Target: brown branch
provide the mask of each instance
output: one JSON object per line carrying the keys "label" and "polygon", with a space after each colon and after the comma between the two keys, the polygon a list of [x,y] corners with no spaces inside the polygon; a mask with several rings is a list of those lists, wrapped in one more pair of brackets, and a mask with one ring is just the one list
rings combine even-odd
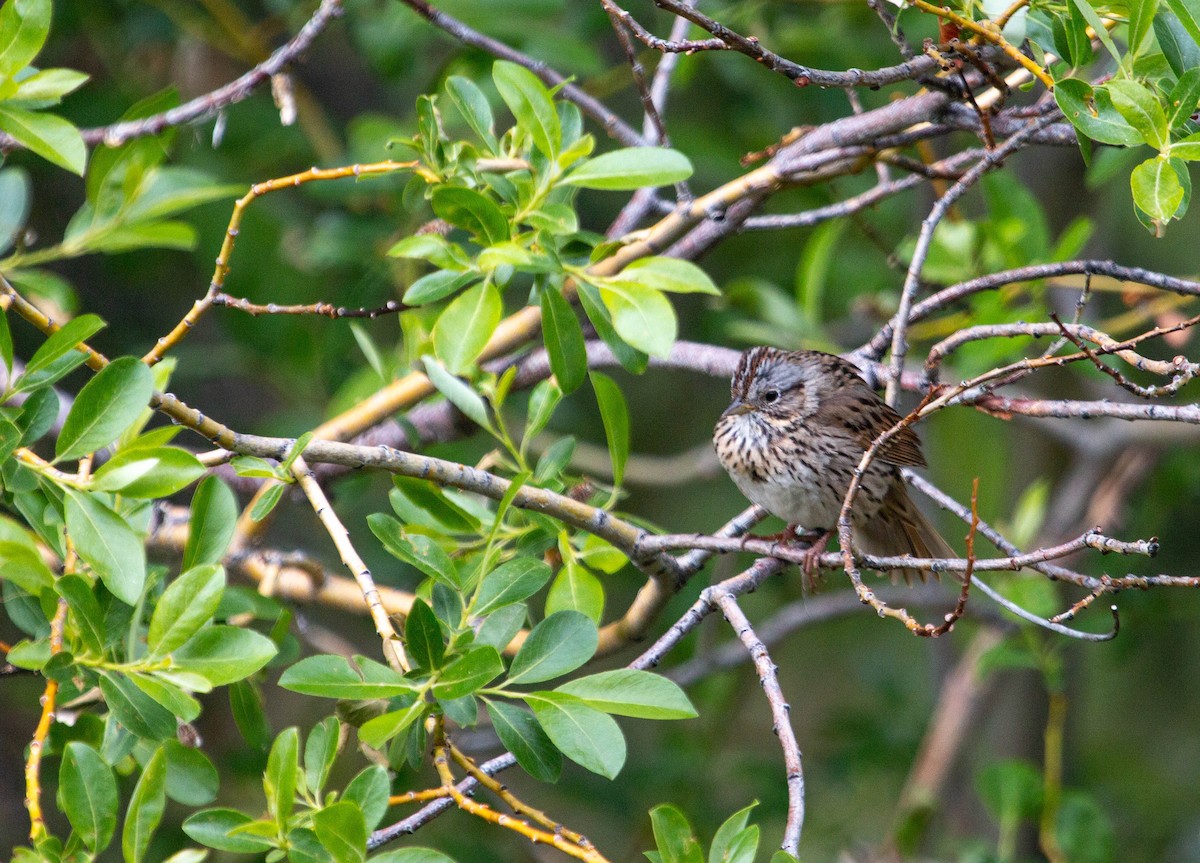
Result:
{"label": "brown branch", "polygon": [[790,718],[790,708],[784,696],[776,673],[777,667],[771,659],[767,648],[755,633],[748,619],[742,611],[734,595],[718,586],[711,591],[710,599],[720,609],[751,657],[769,705],[773,721],[772,730],[780,742],[784,756],[788,794],[787,816],[781,849],[792,857],[796,856],[805,813],[804,784],[801,753]]}
{"label": "brown branch", "polygon": [[448,751],[449,743],[444,734],[440,718],[436,722],[434,736],[434,765],[442,782],[442,789],[459,808],[486,821],[511,830],[537,843],[547,844],[568,855],[589,863],[609,863],[590,843],[582,845],[568,839],[563,833],[549,832],[532,827],[528,822],[499,813],[486,805],[473,800],[459,790],[449,765]]}

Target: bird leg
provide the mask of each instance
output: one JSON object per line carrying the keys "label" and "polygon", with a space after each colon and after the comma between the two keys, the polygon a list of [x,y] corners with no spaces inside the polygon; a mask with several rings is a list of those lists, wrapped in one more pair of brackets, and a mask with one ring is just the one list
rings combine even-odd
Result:
{"label": "bird leg", "polygon": [[820,557],[826,550],[832,536],[832,531],[825,529],[816,529],[800,531],[798,524],[788,524],[784,530],[776,534],[758,537],[753,537],[749,534],[744,535],[742,539],[743,548],[746,541],[752,538],[786,545],[807,544],[800,564],[805,578],[805,585],[809,592],[815,591],[819,574],[818,569]]}
{"label": "bird leg", "polygon": [[801,566],[809,592],[815,592],[819,573],[818,567],[821,555],[825,552],[833,534],[831,530],[817,530],[809,531],[802,535],[796,534],[793,528],[793,533],[799,540],[807,542],[809,546],[803,556]]}

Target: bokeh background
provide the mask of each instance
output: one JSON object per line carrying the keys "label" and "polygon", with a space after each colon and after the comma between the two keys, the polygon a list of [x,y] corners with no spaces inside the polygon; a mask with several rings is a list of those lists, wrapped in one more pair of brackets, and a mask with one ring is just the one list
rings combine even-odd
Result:
{"label": "bokeh background", "polygon": [[[1005,642],[1015,654],[1042,656],[1042,669],[995,663],[980,688],[982,705],[960,751],[922,847],[937,859],[1040,859],[1029,823],[1003,848],[993,784],[1013,757],[1040,771],[1047,714],[1046,666],[1059,667],[1066,704],[1064,785],[1078,795],[1082,828],[1096,839],[1086,861],[1200,861],[1200,594],[1181,589],[1120,594],[1122,635],[1108,644],[1080,643],[1014,629]],[[1163,549],[1156,561],[1085,558],[1072,562],[1087,572],[1194,574],[1200,547],[1200,434],[1135,434],[1107,423],[1003,421],[961,409],[942,413],[921,428],[933,480],[962,500],[981,478],[980,514],[1023,540],[1061,541],[1102,511],[1106,530],[1126,538],[1158,536]],[[801,848],[806,861],[865,856],[886,844],[897,821],[896,802],[936,707],[940,684],[982,626],[970,619],[941,641],[918,640],[894,623],[860,611],[802,628],[773,647],[805,760],[809,815]],[[170,160],[243,185],[308,168],[387,158],[387,140],[413,134],[415,99],[452,74],[467,74],[489,89],[490,57],[458,44],[396,0],[348,0],[344,17],[324,32],[294,72],[300,120],[285,128],[266,90],[227,110],[218,145],[212,120],[177,130]],[[905,255],[933,198],[927,187],[891,200],[850,220],[813,229],[742,233],[700,262],[726,295],[677,298],[682,337],[738,348],[760,342],[843,350],[858,345],[895,309]],[[629,764],[614,783],[570,767],[557,787],[540,786],[515,771],[506,781],[622,861],[652,846],[646,810],[667,800],[683,806],[706,839],[726,815],[756,799],[765,845],[778,840],[784,817],[783,767],[757,680],[744,665],[711,675],[690,690],[702,717],[682,724],[622,721],[632,747]],[[172,86],[186,99],[213,89],[262,59],[310,15],[312,3],[163,0],[62,1],[41,65],[80,68],[92,81],[64,102],[63,114],[82,127],[110,123],[141,98]],[[951,282],[992,260],[1012,266],[1071,232],[1087,239],[1082,253],[1178,275],[1197,276],[1195,213],[1155,240],[1135,220],[1126,178],[1139,153],[1101,152],[1088,169],[1074,147],[1025,151],[966,200],[926,275]],[[255,203],[243,226],[227,289],[255,301],[373,306],[398,297],[415,273],[383,252],[429,217],[402,204],[400,179],[314,184]],[[176,352],[175,393],[237,429],[276,435],[303,433],[378,384],[345,323],[217,311]],[[713,530],[745,505],[706,451],[712,424],[727,402],[726,381],[657,369],[634,379],[617,370],[632,405],[635,480],[622,507],[673,532]],[[681,58],[666,119],[671,139],[697,166],[691,187],[702,192],[741,173],[738,160],[795,128],[848,114],[845,93],[793,86],[740,55],[718,53]],[[204,293],[232,202],[224,200],[188,213],[201,238],[194,252],[143,251],[63,262],[42,302],[99,313],[110,325],[95,344],[109,354],[142,353]],[[624,56],[598,3],[575,0],[449,0],[439,6],[482,31],[554,66],[631,120],[640,111]],[[863,2],[753,0],[704,8],[739,31],[757,34],[783,55],[820,68],[874,67],[896,61],[888,33]],[[7,707],[0,724],[0,849],[23,840],[22,752],[37,718],[38,680],[16,677],[0,681]],[[242,741],[223,698],[209,697],[198,728],[222,773],[219,802],[253,806],[267,755]],[[32,177],[31,245],[54,243],[83,199],[82,181],[20,152],[5,159]],[[467,861],[542,860],[554,854],[452,813],[422,831],[418,839]],[[354,476],[333,487],[335,502],[383,582],[411,587],[413,577],[376,549],[361,517],[386,506],[387,477]],[[305,505],[292,500],[273,529],[272,542],[303,547],[334,565],[337,558]],[[593,403],[583,391],[565,402],[551,429],[603,448],[603,432]],[[853,178],[772,198],[771,212],[817,207],[866,187],[872,178]],[[789,571],[745,602],[752,620],[803,597],[799,576]],[[274,728],[315,723],[320,705],[277,691],[267,705]],[[584,225],[603,232],[624,201],[621,195],[589,191],[581,200]],[[1106,387],[1100,375],[1078,371],[1050,376],[1032,387],[1093,397]],[[298,615],[370,646],[367,622],[302,607]],[[731,575],[747,560],[726,559],[709,568],[667,611],[662,627],[687,606],[708,577]],[[1008,294],[1003,302],[1070,310],[1075,293]],[[641,583],[630,569],[608,579],[610,609],[619,609]],[[402,353],[396,319],[363,324],[377,343]],[[436,447],[431,454],[472,462],[486,444],[470,440]],[[1108,291],[1092,307],[1101,319],[1121,314],[1134,300]],[[705,649],[730,634],[712,620],[682,653]],[[933,32],[929,20],[907,12],[901,19],[915,43]],[[154,846],[163,857],[186,843],[181,833],[165,829]],[[664,34],[670,23],[644,3],[633,12]],[[1080,624],[1099,631],[1110,623],[1100,609]],[[36,339],[17,327],[18,352],[27,356]],[[886,91],[860,93],[868,108],[892,97]],[[949,331],[931,323],[916,334],[927,340]],[[983,349],[966,356],[967,367],[993,358]],[[1065,609],[1079,595],[1051,588]],[[1102,506],[1092,496],[1103,486],[1116,496]],[[396,788],[418,787],[428,776],[402,778]],[[946,519],[946,536],[962,537],[962,525]],[[823,590],[847,589],[835,574]]]}

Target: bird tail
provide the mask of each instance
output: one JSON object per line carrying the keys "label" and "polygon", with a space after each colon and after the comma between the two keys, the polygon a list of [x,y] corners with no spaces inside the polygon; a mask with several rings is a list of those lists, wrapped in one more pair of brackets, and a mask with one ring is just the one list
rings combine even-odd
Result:
{"label": "bird tail", "polygon": [[[920,558],[955,558],[959,556],[941,536],[908,495],[902,482],[896,481],[887,493],[878,513],[872,518],[858,526],[856,544],[862,552],[878,556],[909,555]],[[893,581],[900,574],[910,585],[915,576],[924,582],[929,571],[914,569],[892,570]]]}

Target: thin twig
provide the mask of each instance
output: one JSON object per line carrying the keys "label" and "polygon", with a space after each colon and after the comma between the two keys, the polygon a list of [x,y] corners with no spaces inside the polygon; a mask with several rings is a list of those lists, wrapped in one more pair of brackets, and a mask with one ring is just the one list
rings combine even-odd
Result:
{"label": "thin twig", "polygon": [[[159,134],[166,129],[211,117],[224,108],[248,98],[259,87],[281,73],[305,52],[320,33],[336,18],[342,14],[342,0],[322,0],[313,15],[290,40],[275,51],[265,60],[235,80],[219,88],[166,111],[144,118],[80,130],[84,141],[89,147],[101,144],[111,147],[116,147],[131,139]],[[0,132],[0,152],[21,148],[23,144],[6,133]]]}

